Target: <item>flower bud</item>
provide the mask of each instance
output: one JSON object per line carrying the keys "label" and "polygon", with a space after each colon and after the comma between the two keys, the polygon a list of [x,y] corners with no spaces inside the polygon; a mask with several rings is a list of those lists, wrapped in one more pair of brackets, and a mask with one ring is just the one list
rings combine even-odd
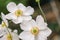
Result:
{"label": "flower bud", "polygon": [[36,2],[39,2],[41,0],[36,0]]}

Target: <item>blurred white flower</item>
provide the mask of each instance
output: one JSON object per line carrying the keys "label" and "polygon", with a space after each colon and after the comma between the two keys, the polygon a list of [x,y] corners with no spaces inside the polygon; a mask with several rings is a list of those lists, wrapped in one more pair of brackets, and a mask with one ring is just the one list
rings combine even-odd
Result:
{"label": "blurred white flower", "polygon": [[19,36],[19,38],[21,38],[23,40],[47,40],[47,38],[51,33],[52,31],[47,27],[47,23],[43,21],[45,20],[43,18],[41,15],[37,16],[36,21],[33,20],[33,19],[29,21],[25,21],[20,24],[21,29],[24,30]]}
{"label": "blurred white flower", "polygon": [[20,2],[17,6],[14,2],[11,2],[7,5],[7,9],[10,13],[6,15],[6,18],[13,21],[13,23],[17,24],[22,22],[23,21],[27,20],[27,21],[32,19],[33,18],[29,15],[32,15],[34,13],[34,9],[30,6],[26,7],[21,3]]}
{"label": "blurred white flower", "polygon": [[[6,34],[12,31],[11,29],[8,28],[8,30],[7,30],[7,28],[1,28],[1,26],[0,26],[0,38],[2,38]],[[8,32],[8,31],[10,31]]]}
{"label": "blurred white flower", "polygon": [[5,34],[1,39],[0,37],[0,40],[19,40],[19,38],[17,34],[13,32],[12,31],[9,35],[9,33]]}
{"label": "blurred white flower", "polygon": [[4,12],[1,12],[2,24],[0,24],[2,27],[8,27],[8,22],[4,14],[2,13]]}
{"label": "blurred white flower", "polygon": [[0,25],[0,37],[4,35],[5,34],[7,29],[5,28],[8,27],[8,22],[5,17],[5,15],[1,12],[2,23]]}
{"label": "blurred white flower", "polygon": [[[13,33],[12,30],[8,28],[8,22],[5,15],[2,13],[1,12],[2,23],[0,25],[0,40],[12,40],[10,39],[15,40],[19,40],[19,38],[17,34],[17,30],[13,30],[15,31]],[[15,34],[15,32],[16,32],[16,33]]]}

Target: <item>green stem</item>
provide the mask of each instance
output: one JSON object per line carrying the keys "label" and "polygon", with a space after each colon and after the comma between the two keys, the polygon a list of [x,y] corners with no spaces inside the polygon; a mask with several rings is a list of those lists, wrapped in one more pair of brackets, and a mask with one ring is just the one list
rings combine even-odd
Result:
{"label": "green stem", "polygon": [[43,16],[45,21],[47,22],[46,17],[40,5],[40,2],[38,2],[38,6]]}

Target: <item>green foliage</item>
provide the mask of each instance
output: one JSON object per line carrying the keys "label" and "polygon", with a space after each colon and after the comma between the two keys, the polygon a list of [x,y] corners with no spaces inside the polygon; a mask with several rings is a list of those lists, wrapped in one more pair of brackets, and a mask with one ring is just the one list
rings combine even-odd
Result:
{"label": "green foliage", "polygon": [[[48,27],[54,32],[57,32],[57,28],[59,27],[57,22],[53,22],[55,23],[48,23]],[[59,30],[59,29],[58,28],[58,30]]]}

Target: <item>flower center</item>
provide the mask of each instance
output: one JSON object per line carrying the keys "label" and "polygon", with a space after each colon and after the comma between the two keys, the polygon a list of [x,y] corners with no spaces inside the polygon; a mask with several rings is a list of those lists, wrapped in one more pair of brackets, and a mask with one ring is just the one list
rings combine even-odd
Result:
{"label": "flower center", "polygon": [[11,34],[10,34],[5,35],[7,36],[7,40],[12,40]]}
{"label": "flower center", "polygon": [[21,10],[17,10],[16,9],[15,14],[17,17],[21,16],[23,12]]}
{"label": "flower center", "polygon": [[39,32],[39,29],[37,27],[33,27],[31,30],[31,33],[36,36]]}
{"label": "flower center", "polygon": [[2,22],[2,27],[6,27],[7,26],[5,22]]}

